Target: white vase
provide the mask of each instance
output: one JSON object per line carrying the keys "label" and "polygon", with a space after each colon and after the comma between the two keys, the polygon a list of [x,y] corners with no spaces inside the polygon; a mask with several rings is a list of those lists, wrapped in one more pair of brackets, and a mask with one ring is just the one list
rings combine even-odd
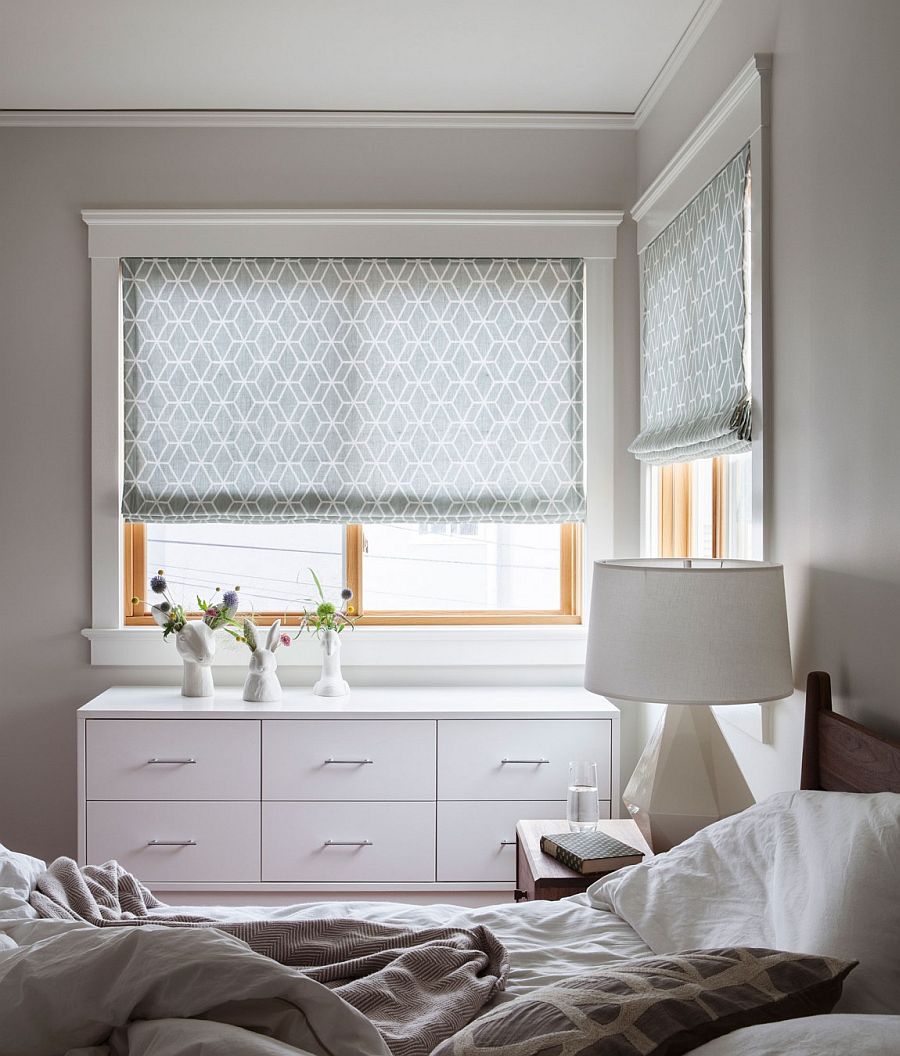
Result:
{"label": "white vase", "polygon": [[[251,654],[248,671],[243,688],[243,700],[252,703],[271,703],[279,701],[282,696],[282,689],[276,672],[277,666],[275,651],[279,644],[281,627],[280,620],[276,620],[269,628],[265,644],[258,644]],[[253,638],[258,641],[261,636],[258,628],[253,627]]]}
{"label": "white vase", "polygon": [[200,698],[215,696],[211,665],[215,657],[216,645],[214,633],[203,621],[188,621],[180,631],[176,633],[176,648],[183,662],[182,696]]}
{"label": "white vase", "polygon": [[320,678],[313,687],[314,694],[326,697],[335,697],[347,695],[350,691],[349,685],[342,677],[340,662],[341,641],[338,632],[333,630],[324,630],[321,635],[322,659],[322,673]]}

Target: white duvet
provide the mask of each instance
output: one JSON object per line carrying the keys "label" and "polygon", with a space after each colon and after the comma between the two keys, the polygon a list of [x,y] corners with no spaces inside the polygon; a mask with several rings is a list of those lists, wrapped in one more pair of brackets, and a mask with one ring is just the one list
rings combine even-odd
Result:
{"label": "white duvet", "polygon": [[[846,796],[835,793],[786,793],[703,831],[669,854],[615,874],[572,899],[466,909],[449,905],[416,906],[386,903],[334,902],[284,907],[183,907],[221,920],[344,916],[416,926],[481,924],[491,929],[508,949],[511,969],[506,999],[623,958],[732,944],[768,946],[860,959],[845,993],[853,1011],[900,1013],[900,796]],[[81,924],[37,919],[27,900],[43,862],[0,849],[0,1055],[145,1056],[273,1056],[299,1052],[319,1056],[388,1056],[384,1043],[367,1019],[326,988],[252,952],[236,939],[202,930],[137,929],[101,931]],[[693,1051],[695,1056],[900,1056],[900,1015],[833,1015],[746,1028]]]}

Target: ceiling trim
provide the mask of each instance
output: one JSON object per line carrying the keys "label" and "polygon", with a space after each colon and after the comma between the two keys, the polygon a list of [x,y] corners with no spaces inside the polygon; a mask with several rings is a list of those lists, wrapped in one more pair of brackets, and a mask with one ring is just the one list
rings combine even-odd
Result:
{"label": "ceiling trim", "polygon": [[531,111],[527,112],[321,111],[252,110],[0,110],[0,127],[170,127],[376,129],[527,130],[568,130],[583,131],[632,130],[636,127],[634,115],[625,113]]}
{"label": "ceiling trim", "polygon": [[633,116],[633,127],[638,130],[647,118],[685,61],[720,6],[722,0],[704,0],[683,34],[639,104]]}

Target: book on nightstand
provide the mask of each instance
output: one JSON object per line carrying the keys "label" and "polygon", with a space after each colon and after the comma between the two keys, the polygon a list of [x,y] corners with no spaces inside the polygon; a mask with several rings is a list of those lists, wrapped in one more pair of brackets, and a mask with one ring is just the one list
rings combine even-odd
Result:
{"label": "book on nightstand", "polygon": [[599,831],[585,831],[543,835],[540,841],[541,850],[566,866],[584,875],[611,872],[627,866],[640,863],[644,856],[642,852]]}

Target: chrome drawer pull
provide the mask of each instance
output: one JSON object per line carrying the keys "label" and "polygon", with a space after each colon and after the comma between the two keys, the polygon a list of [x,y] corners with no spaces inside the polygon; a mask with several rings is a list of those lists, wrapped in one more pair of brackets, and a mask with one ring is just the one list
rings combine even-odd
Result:
{"label": "chrome drawer pull", "polygon": [[325,847],[334,846],[373,846],[372,841],[367,840],[353,841],[344,841],[326,840],[324,844]]}
{"label": "chrome drawer pull", "polygon": [[499,842],[501,846],[512,846],[516,845],[517,840],[513,839],[503,839]]}
{"label": "chrome drawer pull", "polygon": [[355,764],[360,765],[369,764],[373,764],[374,760],[370,758],[354,759],[350,759],[332,758],[330,757],[324,760],[324,764]]}
{"label": "chrome drawer pull", "polygon": [[192,839],[177,841],[170,841],[154,839],[148,842],[147,846],[197,846],[197,842]]}
{"label": "chrome drawer pull", "polygon": [[148,765],[169,764],[196,764],[197,760],[193,757],[187,758],[161,758],[153,757],[148,760]]}
{"label": "chrome drawer pull", "polygon": [[504,758],[500,760],[502,764],[549,764],[549,759],[545,758],[530,759],[518,758]]}

